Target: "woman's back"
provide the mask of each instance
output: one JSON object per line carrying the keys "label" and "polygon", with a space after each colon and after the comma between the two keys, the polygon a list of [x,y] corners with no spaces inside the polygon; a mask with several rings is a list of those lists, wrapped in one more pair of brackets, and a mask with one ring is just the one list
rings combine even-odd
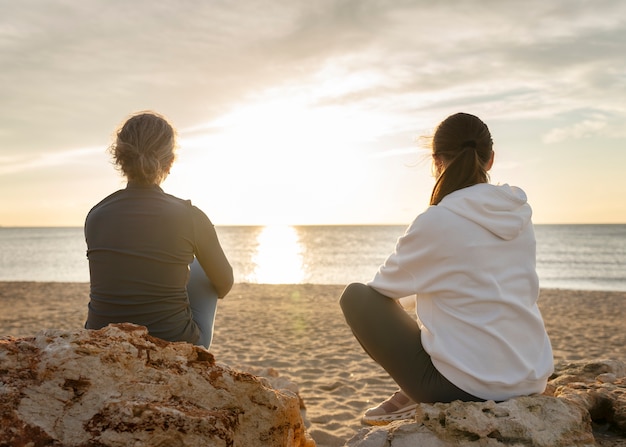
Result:
{"label": "woman's back", "polygon": [[94,207],[87,216],[85,228],[91,279],[91,297],[87,327],[98,328],[114,321],[130,321],[148,326],[152,334],[165,339],[192,340],[197,336],[195,327],[186,323],[190,320],[186,289],[190,264],[194,257],[196,234],[194,220],[201,224],[204,215],[189,203],[164,193],[158,185],[144,185],[130,183],[128,187],[109,196]]}
{"label": "woman's back", "polygon": [[220,245],[212,223],[204,213],[187,201],[164,193],[160,186],[169,173],[175,158],[176,140],[175,130],[164,117],[152,112],[142,112],[132,116],[118,129],[114,143],[109,148],[117,167],[127,179],[127,187],[110,195],[93,207],[86,218],[85,227],[91,286],[86,328],[98,329],[112,323],[129,322],[146,326],[151,335],[171,341],[185,341],[210,346],[217,298],[225,296],[233,285],[232,269]]}

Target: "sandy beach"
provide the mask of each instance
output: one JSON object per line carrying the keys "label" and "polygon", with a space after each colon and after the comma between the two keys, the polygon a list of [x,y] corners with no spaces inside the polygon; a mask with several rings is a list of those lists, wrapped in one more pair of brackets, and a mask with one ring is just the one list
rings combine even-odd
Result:
{"label": "sandy beach", "polygon": [[[343,285],[275,285],[237,284],[226,298],[219,303],[215,334],[211,350],[218,362],[243,369],[248,365],[255,367],[272,367],[298,384],[307,409],[307,417],[310,422],[309,431],[320,447],[340,446],[361,428],[360,418],[363,411],[392,393],[396,388],[392,380],[362,350],[345,324],[338,303]],[[541,292],[540,305],[554,349],[555,361],[606,358],[626,360],[626,332],[623,325],[626,312],[626,292],[596,292],[545,289]],[[88,283],[73,283],[0,282],[0,336],[30,336],[45,328],[73,329],[83,327],[88,299]]]}

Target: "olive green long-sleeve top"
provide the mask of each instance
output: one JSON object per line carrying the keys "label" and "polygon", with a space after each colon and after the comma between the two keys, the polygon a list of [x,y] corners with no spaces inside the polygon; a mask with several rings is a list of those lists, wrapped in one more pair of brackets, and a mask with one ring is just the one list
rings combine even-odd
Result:
{"label": "olive green long-sleeve top", "polygon": [[193,320],[186,292],[190,263],[196,257],[221,298],[229,291],[233,281],[232,269],[223,252],[212,224],[208,217],[190,202],[165,193],[158,185],[145,185],[129,182],[126,188],[112,194],[93,207],[86,217],[85,232],[90,273],[90,299],[85,327],[89,329],[99,329],[110,323],[129,322],[146,326],[151,335],[170,341],[186,341],[195,344],[200,336],[198,328]]}

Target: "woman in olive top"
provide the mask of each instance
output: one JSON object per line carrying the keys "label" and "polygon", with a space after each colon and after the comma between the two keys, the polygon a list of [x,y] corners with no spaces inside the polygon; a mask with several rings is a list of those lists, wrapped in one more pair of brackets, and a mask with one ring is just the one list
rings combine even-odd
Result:
{"label": "woman in olive top", "polygon": [[233,283],[233,272],[219,242],[213,225],[207,216],[190,202],[165,193],[160,186],[169,173],[175,157],[176,132],[164,117],[152,112],[143,112],[130,117],[117,132],[115,141],[110,148],[116,165],[128,181],[126,188],[113,193],[94,206],[88,214],[85,223],[85,233],[90,272],[90,298],[86,328],[99,329],[111,323],[128,322],[146,326],[151,335],[170,341],[183,341],[210,347],[217,301],[229,292]]}

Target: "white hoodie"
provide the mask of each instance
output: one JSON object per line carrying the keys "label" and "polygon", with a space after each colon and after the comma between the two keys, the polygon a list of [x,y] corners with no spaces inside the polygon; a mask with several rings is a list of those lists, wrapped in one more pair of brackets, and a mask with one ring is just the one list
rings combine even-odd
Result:
{"label": "white hoodie", "polygon": [[417,217],[398,241],[395,250],[381,267],[369,285],[386,296],[396,299],[417,294],[416,308],[423,347],[430,355],[434,365],[441,374],[464,391],[483,399],[504,400],[515,396],[542,393],[553,370],[552,350],[537,303],[539,289],[536,271],[536,246],[531,217],[532,212],[523,190],[507,185],[496,186],[485,183],[455,191]]}

